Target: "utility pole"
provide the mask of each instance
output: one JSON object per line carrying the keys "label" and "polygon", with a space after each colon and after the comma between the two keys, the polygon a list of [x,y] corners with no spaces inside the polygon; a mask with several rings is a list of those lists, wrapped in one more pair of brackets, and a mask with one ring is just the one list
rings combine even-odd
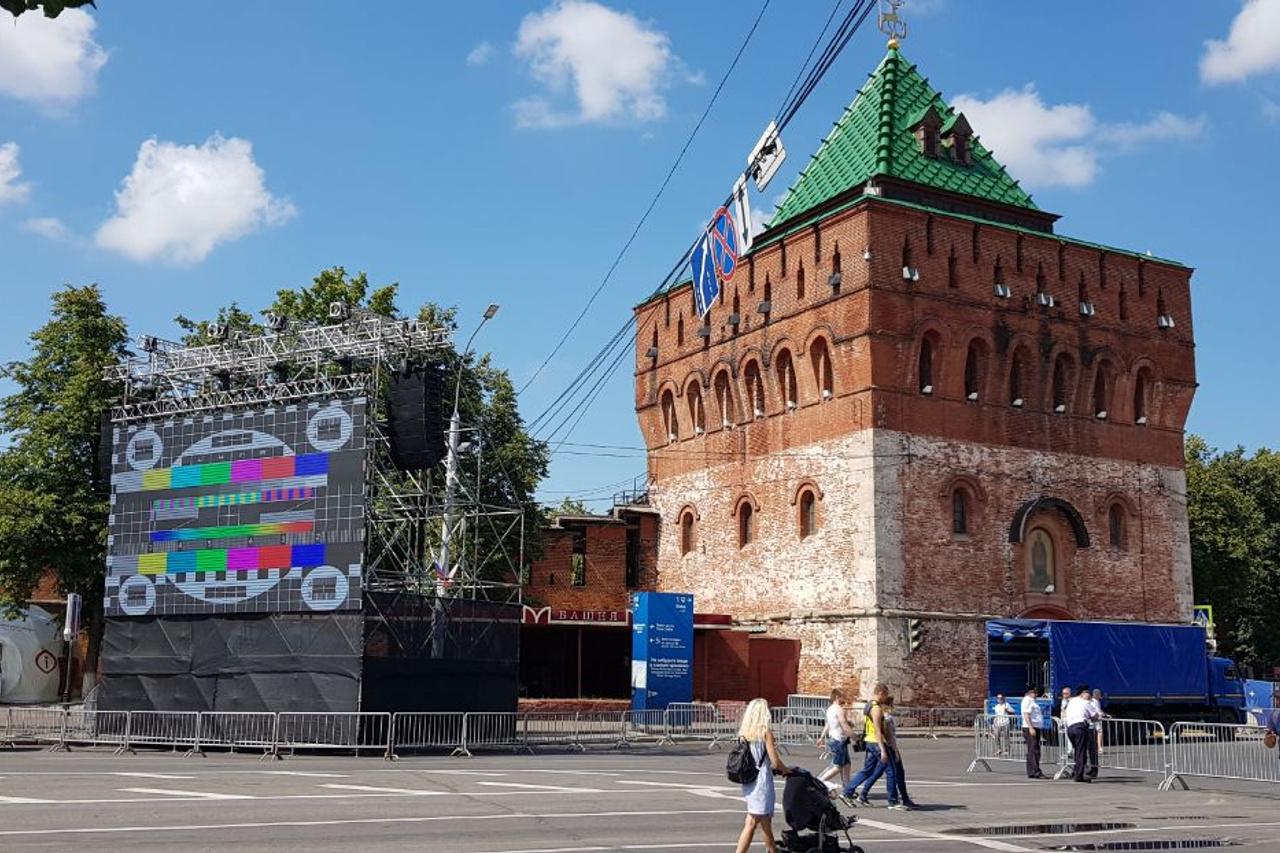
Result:
{"label": "utility pole", "polygon": [[480,323],[469,337],[460,358],[458,370],[455,379],[455,398],[449,425],[446,461],[446,483],[444,516],[438,566],[444,576],[437,581],[437,593],[444,594],[445,578],[452,580],[457,573],[453,561],[453,541],[461,523],[458,515],[459,457],[461,442],[461,425],[459,409],[461,382],[465,361],[471,350],[471,345],[479,331],[499,310],[499,304],[490,304],[485,311]]}

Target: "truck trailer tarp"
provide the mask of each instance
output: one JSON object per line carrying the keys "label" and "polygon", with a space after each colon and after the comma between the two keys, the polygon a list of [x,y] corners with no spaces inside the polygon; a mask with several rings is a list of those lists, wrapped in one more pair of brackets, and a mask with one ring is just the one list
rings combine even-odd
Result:
{"label": "truck trailer tarp", "polygon": [[1166,702],[1206,701],[1209,689],[1204,628],[1189,626],[1011,619],[987,621],[987,633],[990,638],[1007,641],[1027,637],[1049,640],[1050,682],[1055,689],[1086,683],[1103,691],[1105,697],[1114,700],[1138,701],[1156,699]]}

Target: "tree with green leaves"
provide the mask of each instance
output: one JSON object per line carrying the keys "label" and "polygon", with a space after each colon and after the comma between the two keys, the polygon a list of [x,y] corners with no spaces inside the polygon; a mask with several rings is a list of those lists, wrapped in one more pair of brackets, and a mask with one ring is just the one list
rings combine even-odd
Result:
{"label": "tree with green leaves", "polygon": [[[507,372],[494,366],[489,356],[458,352],[455,346],[436,354],[438,367],[447,376],[444,398],[451,402],[457,392],[461,421],[468,430],[472,456],[465,458],[461,475],[469,503],[516,509],[523,517],[524,550],[526,558],[539,552],[542,516],[533,497],[538,484],[546,475],[550,457],[546,445],[531,438],[519,413],[516,392]],[[309,286],[279,290],[271,304],[263,309],[295,323],[329,324],[336,321],[329,318],[330,305],[339,301],[350,308],[392,318],[404,317],[397,305],[398,284],[373,287],[364,272],[353,275],[340,265],[320,272]],[[468,551],[479,560],[482,576],[492,580],[515,581],[521,547],[521,525],[495,521],[473,531]],[[220,310],[215,321],[177,317],[188,345],[207,344],[210,322],[224,324],[232,333],[260,334],[263,326],[235,303]],[[426,301],[410,315],[429,326],[458,330],[457,310]],[[429,477],[437,501],[445,481],[442,467]]]}
{"label": "tree with green leaves", "polygon": [[0,8],[10,12],[15,18],[29,11],[41,10],[46,18],[57,18],[66,8],[76,8],[85,6],[96,7],[94,0],[0,0]]}
{"label": "tree with green leaves", "polygon": [[95,658],[100,639],[109,485],[102,476],[101,457],[112,449],[101,444],[104,416],[120,390],[103,379],[104,369],[128,354],[125,321],[109,313],[98,286],[68,287],[53,294],[50,320],[31,336],[31,356],[5,365],[0,373],[17,387],[13,393],[0,399],[0,428],[11,442],[0,454],[0,601],[10,612],[25,603],[48,570],[55,572],[63,592],[76,592],[84,597],[84,622],[89,628],[91,663]]}
{"label": "tree with green leaves", "polygon": [[1203,439],[1191,434],[1186,441],[1187,498],[1196,603],[1213,605],[1220,652],[1270,674],[1272,665],[1280,664],[1280,560],[1280,454],[1262,448],[1250,458],[1241,447],[1224,453],[1209,447]]}

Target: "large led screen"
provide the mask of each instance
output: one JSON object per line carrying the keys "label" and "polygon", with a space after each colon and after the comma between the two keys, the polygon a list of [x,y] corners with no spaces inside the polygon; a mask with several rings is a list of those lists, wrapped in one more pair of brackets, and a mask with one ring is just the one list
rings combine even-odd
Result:
{"label": "large led screen", "polygon": [[360,607],[365,515],[363,501],[366,448],[366,400],[359,397],[114,426],[105,613],[112,616],[134,616],[220,613],[333,611]]}

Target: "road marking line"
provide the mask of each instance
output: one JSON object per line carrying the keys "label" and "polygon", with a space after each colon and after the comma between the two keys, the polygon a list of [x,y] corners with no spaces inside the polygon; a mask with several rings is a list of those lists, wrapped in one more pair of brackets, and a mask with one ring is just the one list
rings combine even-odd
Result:
{"label": "road marking line", "polygon": [[859,817],[857,825],[870,827],[884,831],[897,833],[914,837],[921,840],[948,841],[955,843],[965,843],[989,849],[1004,851],[1030,851],[1034,849],[1005,842],[988,839],[945,834],[903,826],[876,820],[870,820]]}
{"label": "road marking line", "polygon": [[255,799],[253,796],[241,794],[229,794],[180,790],[148,788],[125,788],[117,790],[132,793],[151,794],[190,798],[213,800],[232,800]]}
{"label": "road marking line", "polygon": [[359,791],[364,792],[385,793],[426,796],[432,795],[434,796],[445,795],[452,792],[429,791],[399,788],[369,786],[354,784],[323,784],[322,788]]}
{"label": "road marking line", "polygon": [[513,812],[489,815],[454,815],[314,820],[308,821],[283,821],[157,826],[91,827],[0,830],[0,837],[25,836],[112,834],[230,830],[294,827],[319,827],[349,825],[406,824],[460,821],[551,819],[593,819],[617,817],[654,817],[696,815],[741,815],[741,808],[730,809],[610,812],[539,814]]}
{"label": "road marking line", "polygon": [[484,786],[512,788],[530,791],[536,791],[560,793],[608,793],[601,789],[530,784],[522,783],[496,782],[481,781],[475,784]]}
{"label": "road marking line", "polygon": [[46,804],[55,802],[54,800],[11,796],[0,796],[0,803],[13,804]]}
{"label": "road marking line", "polygon": [[328,773],[318,772],[290,771],[276,770],[278,771],[247,771],[267,775],[274,775],[304,777],[327,778],[351,778],[351,774]]}
{"label": "road marking line", "polygon": [[118,772],[111,775],[123,777],[128,777],[145,778],[167,780],[188,780],[195,779],[195,776],[183,775],[171,775],[154,773],[134,772]]}

